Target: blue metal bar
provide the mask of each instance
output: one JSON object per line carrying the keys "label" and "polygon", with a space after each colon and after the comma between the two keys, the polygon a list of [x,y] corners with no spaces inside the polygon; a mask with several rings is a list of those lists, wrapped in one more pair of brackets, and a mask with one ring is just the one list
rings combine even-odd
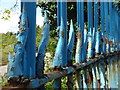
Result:
{"label": "blue metal bar", "polygon": [[104,64],[103,60],[102,58],[99,64],[99,68],[100,78],[100,85],[101,83],[100,88],[105,88],[105,62]]}
{"label": "blue metal bar", "polygon": [[34,78],[36,75],[36,67],[35,69],[36,65],[36,60],[35,62],[36,55],[35,57],[36,53],[36,37],[35,39],[36,31],[36,2],[23,2],[25,3],[26,11],[28,16],[29,26],[28,37],[30,38],[27,38],[27,40],[25,50],[26,51],[24,55],[24,65],[23,63],[24,67],[24,76],[31,77],[29,78]]}
{"label": "blue metal bar", "polygon": [[110,41],[110,54],[112,52],[112,48],[113,48],[112,44],[113,42],[112,41],[113,37],[112,26],[113,28],[112,20],[113,16],[112,18],[112,10],[113,12],[112,7],[112,2],[109,2],[109,21],[110,25],[109,23],[110,28],[109,26],[110,30],[110,37],[109,35]]}
{"label": "blue metal bar", "polygon": [[17,37],[18,37],[18,41],[17,42],[14,46],[14,52],[16,53],[12,54],[9,53],[8,57],[9,63],[8,71],[6,75],[6,76],[13,77],[18,77],[23,75],[24,74],[23,69],[23,65],[22,64],[24,57],[23,59],[23,55],[25,47],[28,34],[28,31],[29,29],[27,16],[25,4],[24,4],[21,11],[20,20],[19,31],[20,29],[19,33],[20,32]]}
{"label": "blue metal bar", "polygon": [[87,60],[84,58],[84,52],[86,49],[84,46],[84,0],[82,0],[81,3],[81,25],[82,37],[82,61],[83,61]]}
{"label": "blue metal bar", "polygon": [[79,63],[85,60],[83,57],[84,57],[84,53],[82,53],[84,49],[84,44],[83,46],[84,42],[84,2],[79,2],[79,0],[78,0],[77,5],[77,27],[78,25],[77,30],[78,31],[77,38],[78,36],[77,41],[77,45],[76,49],[77,47],[76,52],[76,63]]}
{"label": "blue metal bar", "polygon": [[60,5],[61,5],[60,9],[61,13],[60,12],[61,20],[61,24],[59,28],[59,35],[58,44],[56,50],[55,58],[53,62],[53,67],[57,66],[60,67],[58,66],[65,67],[67,64],[67,2],[60,2],[59,6]]}
{"label": "blue metal bar", "polygon": [[[56,3],[58,4],[57,11],[58,9],[57,13],[58,12],[57,16],[58,14],[58,25],[60,22],[59,31],[59,37],[57,46],[55,54],[55,59],[53,61],[53,65],[54,69],[56,67],[62,68],[60,67],[66,67],[67,63],[67,2],[61,2],[63,1]],[[57,78],[59,79],[55,79],[53,83],[54,88],[61,88],[61,78]]]}
{"label": "blue metal bar", "polygon": [[94,30],[95,34],[95,35],[93,36],[97,38],[93,39],[93,50],[95,47],[95,50],[96,56],[97,58],[100,53],[100,31],[98,29],[98,2],[94,2],[94,22],[95,32]]}
{"label": "blue metal bar", "polygon": [[109,22],[108,15],[108,2],[104,2],[105,8],[104,7],[105,13],[105,25],[106,29],[105,27],[106,32],[105,36],[106,34],[106,53],[108,54],[110,52],[109,49],[109,24],[108,20]]}
{"label": "blue metal bar", "polygon": [[[72,54],[72,53],[74,46],[74,29],[72,19],[71,22],[70,27],[69,36],[67,48],[68,52],[67,50],[67,58],[68,62],[67,60],[67,66],[71,66],[73,61]],[[72,73],[69,75],[68,76],[67,85],[68,89],[72,89],[73,87],[73,78]]]}
{"label": "blue metal bar", "polygon": [[94,42],[93,45],[93,50],[95,47],[96,41],[95,36],[96,38],[96,31],[98,30],[98,2],[94,2],[94,31],[92,32],[95,32],[94,38],[93,41]]}
{"label": "blue metal bar", "polygon": [[96,66],[94,65],[93,64],[91,68],[92,68],[93,81],[93,85],[92,88],[97,88],[97,81],[96,70]]}
{"label": "blue metal bar", "polygon": [[83,57],[82,58],[84,62],[86,60],[87,52],[86,54],[87,50],[88,40],[88,33],[86,25],[85,24],[84,33],[84,43],[83,48],[84,46],[83,53]]}
{"label": "blue metal bar", "polygon": [[115,9],[113,7],[112,11],[113,15],[112,13],[112,29],[113,36],[112,43],[113,41],[112,52],[116,51],[115,50],[115,31],[114,33],[115,29],[115,24],[114,26],[115,22],[115,19],[113,17],[115,17]]}
{"label": "blue metal bar", "polygon": [[93,25],[93,13],[92,6],[92,2],[87,2],[88,10],[88,30],[89,32],[91,28],[92,31]]}
{"label": "blue metal bar", "polygon": [[63,54],[62,66],[65,67],[67,64],[67,2],[62,2],[62,7],[61,5],[62,10],[61,8],[62,12],[61,17],[63,18],[64,28],[64,45],[62,54]]}
{"label": "blue metal bar", "polygon": [[100,13],[101,21],[100,19],[101,23],[100,21],[101,25],[101,29],[102,39],[102,43],[101,41],[102,45],[102,49],[101,54],[105,55],[104,54],[106,53],[106,49],[105,36],[105,21],[104,14],[105,16],[104,12],[105,14],[104,9],[104,2],[100,2]]}
{"label": "blue metal bar", "polygon": [[92,31],[93,27],[93,19],[92,6],[92,2],[87,2],[88,10],[88,29],[89,33],[88,42],[88,59],[89,59],[93,58],[93,54],[92,45],[92,39],[93,41],[92,37],[93,29]]}
{"label": "blue metal bar", "polygon": [[80,71],[76,71],[76,87],[80,89],[81,88],[83,88],[82,81],[82,76]]}
{"label": "blue metal bar", "polygon": [[60,6],[61,8],[60,4],[61,5],[59,1],[57,3],[57,25],[60,26],[61,17]]}
{"label": "blue metal bar", "polygon": [[81,51],[82,43],[82,36],[81,25],[80,21],[81,17],[81,12],[80,14],[81,8],[81,2],[79,2],[79,0],[77,2],[77,40],[76,53],[75,57],[76,59],[76,63],[80,63],[82,60],[81,61],[82,57],[82,53],[81,55],[82,49]]}
{"label": "blue metal bar", "polygon": [[44,71],[44,66],[45,62],[44,64],[44,58],[46,51],[46,49],[48,45],[50,33],[50,28],[49,21],[47,17],[47,11],[45,11],[44,21],[44,25],[42,31],[42,39],[38,48],[38,54],[36,59],[37,61],[37,65],[36,63],[37,67],[36,65],[37,69],[36,72],[38,77],[42,76]]}
{"label": "blue metal bar", "polygon": [[90,30],[88,38],[88,53],[87,57],[88,59],[92,59],[93,57],[93,56],[92,43],[93,39],[92,38],[92,31],[90,27]]}
{"label": "blue metal bar", "polygon": [[[71,19],[71,24],[70,24],[69,39],[68,39],[68,45],[67,45],[68,52],[67,52],[67,60],[68,60],[68,62],[70,61],[70,62],[73,62],[71,61],[72,60],[72,51],[74,47],[74,27],[73,27],[73,23]],[[68,64],[69,64],[69,63]]]}

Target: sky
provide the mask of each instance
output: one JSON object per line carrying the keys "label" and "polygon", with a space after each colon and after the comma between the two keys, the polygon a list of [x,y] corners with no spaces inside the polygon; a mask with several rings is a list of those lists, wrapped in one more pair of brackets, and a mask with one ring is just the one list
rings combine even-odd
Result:
{"label": "sky", "polygon": [[[1,19],[3,15],[3,11],[6,9],[10,10],[10,8],[11,8],[15,5],[16,1],[17,0],[0,0],[0,33],[5,33],[9,31],[10,32],[17,32],[19,30],[18,26],[20,11],[20,0],[18,0],[18,5],[17,3],[18,6],[17,7],[12,9],[11,12],[9,20],[7,20]],[[36,17],[36,24],[40,26],[44,25],[43,24],[43,17],[41,15],[41,9],[39,8],[35,9],[37,10]]]}

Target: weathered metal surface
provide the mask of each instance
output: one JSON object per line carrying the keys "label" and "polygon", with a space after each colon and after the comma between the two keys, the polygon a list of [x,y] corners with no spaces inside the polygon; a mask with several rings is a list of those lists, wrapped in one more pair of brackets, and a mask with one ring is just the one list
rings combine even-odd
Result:
{"label": "weathered metal surface", "polygon": [[[98,62],[98,64],[100,59],[94,59],[96,60],[91,60],[87,63],[82,65],[74,65],[73,67],[69,67],[64,69],[60,71],[55,71],[47,73],[43,76],[43,79],[41,76],[41,79],[35,79],[31,80],[31,81],[28,87],[34,88],[38,88],[37,87],[42,85],[52,80],[54,80],[58,78],[63,77],[67,75],[76,71],[77,70],[85,70],[86,69],[91,65],[97,62]],[[97,83],[97,85],[100,78],[101,77],[103,77],[104,73],[103,71],[105,70],[103,70],[101,73],[101,75],[103,76],[99,76],[100,70],[99,72],[99,67],[97,67],[97,71],[96,74],[98,71],[97,81],[98,79]],[[84,81],[83,82],[83,87],[88,87],[86,80],[84,76],[82,76]],[[90,77],[90,78],[88,79],[92,80],[94,79],[89,79],[91,78],[91,74],[92,75],[91,73],[89,77]],[[82,74],[86,76],[85,73],[87,72],[82,72],[85,74]],[[105,83],[103,82],[100,84],[98,85],[101,85],[103,83]],[[100,80],[104,81],[102,79]],[[115,57],[114,55],[113,58]],[[90,83],[92,83],[91,81]],[[79,83],[78,85],[80,85]],[[92,87],[91,85],[90,87]],[[101,59],[102,61],[102,58]],[[104,84],[103,85],[104,87]]]}
{"label": "weathered metal surface", "polygon": [[80,63],[80,62],[82,58],[81,54],[82,56],[82,50],[81,52],[82,48],[81,50],[82,46],[82,33],[80,29],[80,27],[78,27],[77,34],[77,39],[76,52],[75,59],[76,57],[76,63]]}
{"label": "weathered metal surface", "polygon": [[23,72],[24,70],[23,76],[31,78],[35,78],[36,76],[36,58],[35,60],[36,56],[36,2],[34,1],[32,2],[21,2],[21,8],[23,3],[24,3],[26,8],[27,18],[29,22],[28,21],[29,25],[29,29],[28,34],[24,51],[24,55],[23,59],[24,57],[23,66]]}
{"label": "weathered metal surface", "polygon": [[[74,32],[73,23],[71,19],[71,22],[70,27],[69,36],[67,48],[68,49],[67,54],[67,61],[68,59],[67,63],[68,61],[67,66],[71,66],[73,61],[71,60],[73,60],[72,57],[72,53],[74,45]],[[67,80],[67,86],[69,90],[72,90],[73,86],[73,74],[72,73],[68,75]]]}
{"label": "weathered metal surface", "polygon": [[49,21],[47,17],[47,11],[45,11],[44,21],[44,25],[42,31],[42,39],[38,48],[38,54],[36,58],[37,61],[36,68],[37,66],[36,70],[37,68],[36,74],[37,72],[37,77],[39,77],[43,75],[44,69],[44,58],[46,50],[46,49],[48,45],[50,34],[50,28]]}
{"label": "weathered metal surface", "polygon": [[23,56],[24,51],[26,43],[28,33],[29,27],[28,26],[28,22],[26,10],[25,5],[24,5],[22,9],[22,12],[20,17],[20,21],[19,30],[20,30],[18,36],[17,35],[18,40],[16,44],[14,46],[14,53],[12,54],[9,53],[8,58],[9,64],[8,71],[6,75],[6,76],[13,77],[18,77],[23,75],[24,74],[23,69],[22,61],[23,62],[24,61]]}
{"label": "weathered metal surface", "polygon": [[101,59],[99,65],[98,63],[99,70],[100,82],[100,88],[105,88],[105,66],[104,59]]}
{"label": "weathered metal surface", "polygon": [[61,23],[59,34],[59,37],[57,46],[55,54],[55,57],[53,61],[53,67],[58,66],[58,67],[62,66],[63,54],[64,40],[64,25],[63,20],[62,18]]}
{"label": "weathered metal surface", "polygon": [[87,57],[88,59],[92,59],[93,57],[93,48],[92,50],[93,45],[92,47],[93,43],[92,44],[93,41],[92,32],[91,27],[88,35],[88,46],[87,53],[88,51]]}
{"label": "weathered metal surface", "polygon": [[100,54],[100,32],[98,30],[96,33],[96,41],[95,50],[96,56],[97,58]]}
{"label": "weathered metal surface", "polygon": [[75,56],[76,62],[76,63],[80,63],[82,60],[82,39],[83,35],[82,37],[81,23],[81,2],[78,1],[80,0],[78,0],[77,5],[77,34],[76,35],[77,39],[76,52]]}
{"label": "weathered metal surface", "polygon": [[80,70],[77,70],[76,73],[76,87],[80,89],[83,88],[83,82],[82,84],[83,80],[82,75]]}
{"label": "weathered metal surface", "polygon": [[71,19],[70,29],[69,34],[68,44],[67,47],[68,53],[67,51],[67,55],[68,65],[70,61],[71,63],[72,61],[71,62],[72,58],[72,53],[74,46],[74,32],[73,23]]}
{"label": "weathered metal surface", "polygon": [[[26,7],[26,11],[21,19],[21,26],[29,30],[27,34],[26,30],[21,29],[21,33],[19,34],[18,41],[20,41],[16,44],[14,52],[15,50],[16,54],[18,54],[16,58],[17,58],[16,63],[11,57],[13,56],[9,55],[10,67],[17,65],[22,61],[19,61],[23,59],[23,67],[21,66],[16,67],[18,68],[9,68],[8,72],[11,69],[13,71],[8,73],[8,76],[13,77],[13,79],[8,81],[11,82],[15,83],[15,80],[21,84],[22,84],[26,85],[26,83],[21,83],[23,82],[27,82],[29,88],[38,88],[38,87],[43,85],[48,82],[54,80],[53,85],[54,88],[59,89],[61,88],[61,78],[65,76],[69,77],[68,78],[67,85],[68,89],[73,89],[73,78],[72,76],[75,71],[77,81],[76,84],[79,89],[88,88],[86,89],[96,88],[100,89],[101,88],[106,88],[110,89],[114,88],[118,88],[120,87],[119,80],[119,61],[120,61],[118,56],[120,48],[120,37],[119,39],[120,30],[119,32],[120,24],[119,26],[120,20],[120,15],[118,7],[114,1],[114,3],[110,2],[111,3],[105,2],[100,2],[100,6],[96,0],[95,1],[93,6],[93,2],[87,2],[88,18],[88,32],[87,30],[87,26],[84,27],[84,2],[79,2],[81,1],[77,0],[77,41],[75,61],[76,63],[72,65],[72,52],[74,44],[74,33],[72,21],[71,22],[71,28],[70,28],[68,44],[67,43],[67,2],[57,2],[57,15],[58,17],[57,22],[58,28],[57,28],[59,35],[58,42],[55,54],[55,58],[53,62],[54,71],[44,74],[43,73],[44,62],[44,57],[46,46],[48,45],[49,35],[49,27],[47,18],[43,21],[45,22],[45,26],[43,29],[43,35],[42,42],[45,42],[39,45],[38,55],[37,59],[39,63],[36,64],[35,59],[35,14],[36,10],[35,9],[36,2],[27,3],[29,2],[22,2],[21,4],[21,8],[22,8]],[[26,80],[20,79],[24,77],[20,77],[16,79],[14,77],[17,77],[21,75],[25,76],[29,78],[37,76],[36,75],[36,73],[40,76],[34,79],[24,79]],[[19,70],[21,72],[15,72],[15,69]],[[99,12],[99,8],[100,10],[100,17],[98,16]],[[97,58],[94,58],[95,52]],[[27,35],[28,33],[28,35],[31,38],[27,38]],[[29,13],[29,8],[32,9]],[[93,25],[93,19],[94,21],[94,28]],[[93,13],[93,9],[94,7],[94,15]],[[100,29],[98,29],[98,26],[100,26]],[[66,67],[67,64],[70,67]],[[87,57],[89,59],[86,59],[86,55]],[[28,29],[28,25],[29,25],[29,29]],[[33,42],[32,44],[29,42]],[[33,17],[32,19],[30,18]],[[26,21],[28,20],[29,22]],[[23,44],[26,43],[25,45]],[[39,56],[41,55],[42,57]],[[37,64],[37,68],[36,67]]]}
{"label": "weathered metal surface", "polygon": [[91,65],[92,67],[91,66],[92,72],[93,77],[92,88],[97,88],[97,81],[96,68],[96,64]]}
{"label": "weathered metal surface", "polygon": [[61,20],[59,33],[59,37],[57,46],[55,54],[55,57],[53,61],[53,66],[52,64],[53,67],[57,66],[60,67],[58,66],[65,67],[67,64],[67,33],[66,26],[67,28],[66,23],[67,13],[65,13],[66,11],[67,3],[65,2],[60,2],[61,7],[60,8],[61,13],[60,11],[61,18],[60,20]]}
{"label": "weathered metal surface", "polygon": [[84,33],[84,41],[83,48],[84,46],[83,52],[83,56],[82,57],[83,61],[86,61],[87,55],[86,51],[87,53],[88,40],[88,33],[86,25],[85,24]]}

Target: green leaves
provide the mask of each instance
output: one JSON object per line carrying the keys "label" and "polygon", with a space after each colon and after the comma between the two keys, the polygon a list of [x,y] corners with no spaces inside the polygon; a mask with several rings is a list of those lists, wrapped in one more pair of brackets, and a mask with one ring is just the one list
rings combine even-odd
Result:
{"label": "green leaves", "polygon": [[4,11],[1,19],[8,20],[10,17],[11,11],[9,10],[4,9],[6,10]]}

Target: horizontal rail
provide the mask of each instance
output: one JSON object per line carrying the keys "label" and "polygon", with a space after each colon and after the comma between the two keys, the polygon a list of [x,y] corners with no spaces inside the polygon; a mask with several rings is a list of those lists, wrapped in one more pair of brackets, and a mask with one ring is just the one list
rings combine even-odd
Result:
{"label": "horizontal rail", "polygon": [[78,70],[82,70],[88,66],[101,60],[102,59],[107,59],[109,56],[110,58],[115,56],[120,54],[118,53],[113,53],[111,54],[110,54],[106,56],[102,56],[98,58],[92,59],[87,61],[87,63],[82,64],[78,65],[80,64],[75,64],[72,66],[66,68],[60,71],[52,71],[44,74],[43,78],[39,79],[39,78],[31,80],[28,86],[26,87],[32,88],[36,88],[40,87],[40,86],[45,84],[46,83],[61,77],[63,77],[71,73],[73,73]]}

